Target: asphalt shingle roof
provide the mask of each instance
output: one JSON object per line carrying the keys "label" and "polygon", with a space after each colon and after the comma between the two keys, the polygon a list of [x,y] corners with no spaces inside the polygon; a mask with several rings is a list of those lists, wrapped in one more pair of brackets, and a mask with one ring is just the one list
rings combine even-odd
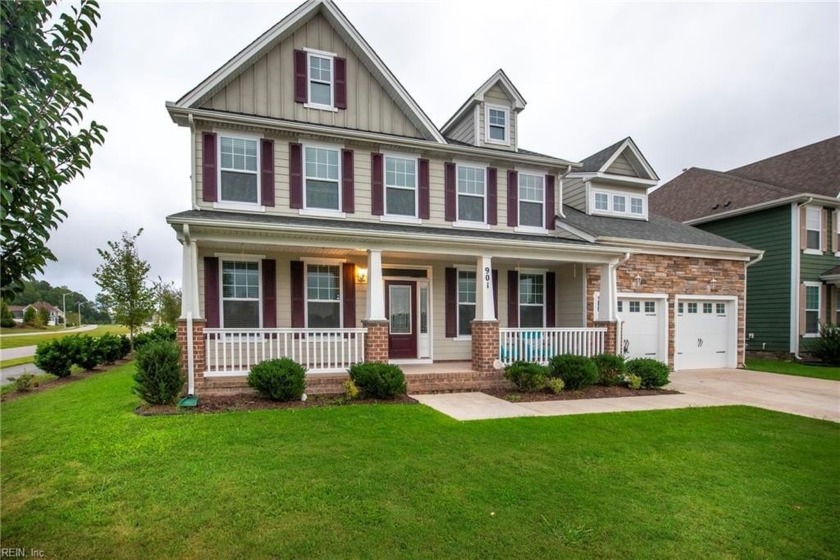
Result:
{"label": "asphalt shingle roof", "polygon": [[581,160],[583,166],[582,171],[587,172],[595,172],[599,171],[615,152],[629,137],[620,140],[612,145]]}

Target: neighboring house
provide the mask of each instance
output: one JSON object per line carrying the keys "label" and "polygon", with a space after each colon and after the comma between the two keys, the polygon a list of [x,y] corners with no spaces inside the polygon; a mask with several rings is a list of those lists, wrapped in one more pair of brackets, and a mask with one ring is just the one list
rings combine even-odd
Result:
{"label": "neighboring house", "polygon": [[840,169],[840,136],[724,172],[691,168],[650,194],[651,210],[666,216],[765,251],[762,261],[749,269],[747,288],[747,348],[751,351],[785,352],[795,355],[807,351],[808,339],[818,337],[821,323],[840,323]]}
{"label": "neighboring house", "polygon": [[[53,326],[63,323],[64,313],[59,309],[51,304],[43,301],[38,301],[23,307],[20,318],[18,322],[22,322],[27,309],[34,308],[37,312],[45,308],[49,314],[48,326]],[[17,322],[17,317],[15,314],[15,319]]]}
{"label": "neighboring house", "polygon": [[13,317],[14,322],[18,324],[23,323],[23,319],[25,306],[17,305],[8,305],[8,308]]}
{"label": "neighboring house", "polygon": [[745,266],[761,253],[725,238],[649,214],[647,192],[659,179],[629,137],[579,163],[527,150],[518,125],[526,101],[501,69],[478,88],[439,130],[331,0],[311,0],[297,8],[178,101],[166,105],[173,122],[191,130],[193,209],[167,217],[183,247],[183,318],[179,330],[192,391],[242,385],[251,364],[271,357],[290,356],[308,368],[310,392],[319,384],[340,387],[339,374],[355,361],[390,361],[407,365],[432,364],[461,373],[471,389],[499,382],[500,364],[519,359],[543,361],[558,353],[620,352],[657,358],[678,369],[742,365]]}

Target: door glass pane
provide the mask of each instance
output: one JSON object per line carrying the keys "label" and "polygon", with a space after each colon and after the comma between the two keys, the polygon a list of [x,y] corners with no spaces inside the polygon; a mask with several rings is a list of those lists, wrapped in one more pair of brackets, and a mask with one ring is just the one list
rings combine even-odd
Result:
{"label": "door glass pane", "polygon": [[426,334],[429,332],[428,327],[428,287],[420,287],[420,324],[419,328],[421,334]]}
{"label": "door glass pane", "polygon": [[389,304],[390,334],[411,334],[411,286],[389,286]]}

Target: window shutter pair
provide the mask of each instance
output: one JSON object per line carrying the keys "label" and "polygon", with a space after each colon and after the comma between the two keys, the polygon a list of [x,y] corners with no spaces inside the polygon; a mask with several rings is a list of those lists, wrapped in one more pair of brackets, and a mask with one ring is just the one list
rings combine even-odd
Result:
{"label": "window shutter pair", "polygon": [[[447,267],[445,271],[445,337],[450,338],[457,337],[458,333],[457,315],[458,297],[458,285],[457,268]],[[497,319],[498,317],[498,270],[492,269],[493,294],[494,308]]]}
{"label": "window shutter pair", "polygon": [[[202,199],[206,202],[218,202],[218,191],[217,176],[218,172],[217,151],[217,135],[214,133],[204,132],[202,142]],[[274,140],[263,138],[260,142],[260,182],[261,186],[260,199],[260,205],[272,207],[275,205],[274,152]]]}
{"label": "window shutter pair", "polygon": [[[384,201],[385,197],[384,186],[384,156],[380,153],[371,153],[371,201],[372,205],[371,214],[381,216],[385,214]],[[430,219],[429,159],[418,159],[418,217],[421,219]]]}
{"label": "window shutter pair", "polygon": [[[220,265],[218,257],[204,257],[204,286],[206,327],[211,328],[220,328]],[[262,275],[262,304],[263,328],[273,328],[277,327],[276,282],[276,261],[272,259],[263,259],[261,263]]]}
{"label": "window shutter pair", "polygon": [[[290,261],[291,296],[292,328],[304,328],[306,324],[305,291],[306,287],[305,278],[305,263],[301,261]],[[355,276],[355,263],[343,263],[342,268],[343,328],[354,328],[356,324],[356,299]]]}
{"label": "window shutter pair", "polygon": [[[444,186],[445,193],[445,220],[451,222],[457,221],[457,189],[456,166],[455,162],[445,162]],[[489,225],[497,225],[497,169],[491,167],[487,169],[487,188],[486,192],[487,202],[487,213],[486,220]]]}
{"label": "window shutter pair", "polygon": [[[508,327],[516,329],[519,325],[519,273],[515,270],[508,270]],[[552,328],[556,326],[556,274],[548,271],[545,275],[544,297],[545,313],[545,324],[546,328]]]}
{"label": "window shutter pair", "polygon": [[[290,143],[290,177],[289,181],[290,187],[290,209],[300,209],[304,207],[304,199],[303,154],[302,145],[298,143]],[[354,151],[349,149],[341,149],[342,175],[341,184],[342,194],[341,211],[348,213],[354,213]]]}
{"label": "window shutter pair", "polygon": [[[308,103],[308,74],[307,53],[303,50],[294,50],[294,90],[296,103]],[[332,59],[334,66],[333,70],[334,76],[334,104],[337,109],[347,109],[346,64],[346,58],[336,57]]]}

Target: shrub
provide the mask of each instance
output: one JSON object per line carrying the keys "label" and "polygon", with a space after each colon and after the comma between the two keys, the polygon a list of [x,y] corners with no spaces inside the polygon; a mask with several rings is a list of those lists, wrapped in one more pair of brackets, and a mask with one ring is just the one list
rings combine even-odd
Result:
{"label": "shrub", "polygon": [[580,356],[569,354],[554,356],[549,363],[549,369],[551,377],[557,377],[563,380],[567,389],[581,389],[589,386],[595,383],[598,379],[598,369],[593,360],[584,356]]}
{"label": "shrub", "polygon": [[547,378],[547,370],[544,366],[534,363],[522,361],[516,361],[505,368],[504,377],[510,381],[521,391],[528,392],[541,390],[545,387]]}
{"label": "shrub", "polygon": [[813,355],[825,364],[833,366],[840,365],[840,325],[824,324],[820,328],[820,337],[813,340],[809,348]]}
{"label": "shrub", "polygon": [[25,373],[16,378],[9,378],[14,384],[16,391],[21,392],[29,392],[33,387],[38,385],[35,381],[35,375],[29,373]]}
{"label": "shrub", "polygon": [[351,379],[358,388],[363,397],[378,399],[389,399],[406,393],[406,386],[405,377],[401,369],[397,365],[371,362],[354,364],[348,369]]}
{"label": "shrub", "polygon": [[34,307],[30,306],[25,309],[23,317],[23,322],[28,325],[37,326],[38,324],[38,315],[37,311]]}
{"label": "shrub", "polygon": [[261,396],[277,401],[289,401],[301,399],[305,389],[305,368],[290,358],[281,358],[262,362],[253,366],[248,376],[248,385],[255,389]]}
{"label": "shrub", "polygon": [[345,396],[348,400],[352,400],[358,398],[359,394],[359,390],[355,383],[354,383],[352,379],[348,379],[343,384],[345,391]]}
{"label": "shrub", "polygon": [[553,377],[548,379],[546,383],[546,387],[548,391],[554,394],[560,394],[565,387],[565,384],[562,379]]}
{"label": "shrub", "polygon": [[103,361],[100,352],[100,348],[96,339],[87,335],[73,335],[65,339],[71,354],[72,362],[78,366],[86,370],[91,370]]}
{"label": "shrub", "polygon": [[70,368],[73,362],[72,350],[67,342],[66,338],[47,341],[39,344],[36,349],[34,364],[47,373],[55,375],[58,377],[66,377],[70,375]]}
{"label": "shrub", "polygon": [[0,327],[7,328],[12,328],[16,326],[13,315],[9,309],[7,304],[4,300],[0,300]]}
{"label": "shrub", "polygon": [[638,375],[630,374],[626,374],[625,379],[627,383],[629,388],[633,390],[637,390],[641,388],[642,379]]}
{"label": "shrub", "polygon": [[623,356],[611,354],[600,354],[593,356],[592,361],[594,361],[598,371],[598,377],[597,384],[607,386],[613,386],[619,383],[623,377],[625,369],[625,362]]}
{"label": "shrub", "polygon": [[50,318],[50,314],[46,307],[39,307],[37,314],[38,319],[38,323],[43,326],[48,326]]}
{"label": "shrub", "polygon": [[158,341],[148,344],[137,352],[133,392],[149,404],[171,404],[178,396],[185,381],[185,376],[181,373],[180,350],[176,343],[165,341]]}
{"label": "shrub", "polygon": [[103,363],[112,364],[123,357],[122,348],[122,342],[119,336],[110,333],[106,333],[96,339],[99,354]]}
{"label": "shrub", "polygon": [[139,350],[146,345],[158,341],[164,341],[175,342],[177,334],[175,328],[169,325],[155,325],[150,331],[141,333],[134,337],[133,346],[134,350]]}
{"label": "shrub", "polygon": [[120,340],[121,349],[121,358],[124,358],[130,354],[132,347],[130,338],[123,334],[119,336]]}
{"label": "shrub", "polygon": [[668,383],[669,379],[669,369],[667,365],[654,359],[648,358],[636,358],[625,363],[627,373],[641,377],[641,387],[648,388],[653,388],[660,387]]}

